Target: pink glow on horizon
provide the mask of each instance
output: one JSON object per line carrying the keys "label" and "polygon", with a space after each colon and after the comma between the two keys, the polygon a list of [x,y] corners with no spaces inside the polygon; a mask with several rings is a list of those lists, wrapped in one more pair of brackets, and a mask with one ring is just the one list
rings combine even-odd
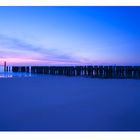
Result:
{"label": "pink glow on horizon", "polygon": [[10,64],[19,64],[17,63],[21,64],[19,63],[25,63],[36,62],[36,60],[31,59],[17,58],[0,58],[0,62],[4,62],[5,61]]}
{"label": "pink glow on horizon", "polygon": [[[57,60],[41,60],[37,59],[25,58],[15,58],[11,57],[13,58],[0,58],[0,65],[3,65],[5,60],[7,63],[7,65],[110,65],[114,64],[110,62],[106,63],[108,62],[105,63],[102,61],[103,62],[99,61],[101,62],[97,61],[83,60],[82,59],[79,61],[73,61]],[[120,63],[118,62],[115,64],[119,65]]]}
{"label": "pink glow on horizon", "polygon": [[4,61],[8,62],[7,63],[7,65],[78,65],[82,64],[82,62],[72,61],[57,60],[42,60],[27,58],[0,58],[0,65],[3,65]]}

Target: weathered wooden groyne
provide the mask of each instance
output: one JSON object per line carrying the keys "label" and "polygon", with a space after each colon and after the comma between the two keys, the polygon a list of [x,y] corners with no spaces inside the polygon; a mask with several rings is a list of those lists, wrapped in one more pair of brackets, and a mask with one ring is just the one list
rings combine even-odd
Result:
{"label": "weathered wooden groyne", "polygon": [[36,74],[40,74],[57,75],[74,76],[82,76],[86,77],[101,78],[125,78],[140,79],[140,66],[30,66],[32,67],[26,66],[12,66],[12,71],[15,72],[24,72]]}
{"label": "weathered wooden groyne", "polygon": [[29,68],[31,67],[27,66],[12,66],[12,72],[25,72],[29,73]]}

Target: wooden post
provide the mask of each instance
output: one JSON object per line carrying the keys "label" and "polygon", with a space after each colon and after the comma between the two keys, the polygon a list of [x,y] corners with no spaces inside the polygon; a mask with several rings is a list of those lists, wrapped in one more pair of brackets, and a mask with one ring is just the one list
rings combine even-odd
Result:
{"label": "wooden post", "polygon": [[108,78],[113,78],[113,66],[109,66],[108,69]]}
{"label": "wooden post", "polygon": [[104,78],[108,78],[108,66],[104,66]]}
{"label": "wooden post", "polygon": [[93,66],[87,66],[88,75],[89,77],[93,77]]}
{"label": "wooden post", "polygon": [[140,79],[140,66],[138,66],[138,79]]}
{"label": "wooden post", "polygon": [[4,63],[4,72],[6,72],[6,60]]}
{"label": "wooden post", "polygon": [[99,66],[99,78],[103,78],[103,66]]}
{"label": "wooden post", "polygon": [[97,79],[98,75],[98,66],[94,66],[93,69],[93,71],[94,75],[93,73],[94,77],[96,77]]}

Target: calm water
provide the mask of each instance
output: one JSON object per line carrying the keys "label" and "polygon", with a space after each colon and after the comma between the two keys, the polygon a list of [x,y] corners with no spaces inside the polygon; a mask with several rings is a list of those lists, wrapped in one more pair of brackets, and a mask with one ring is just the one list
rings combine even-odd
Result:
{"label": "calm water", "polygon": [[6,78],[19,77],[30,77],[37,76],[37,74],[26,73],[22,72],[24,73],[20,73],[16,72],[18,73],[10,72],[4,72],[3,66],[0,66],[0,78]]}
{"label": "calm water", "polygon": [[14,78],[0,78],[0,89],[1,87],[0,96],[0,131],[5,130],[17,130],[48,131],[75,131],[73,130],[82,131],[101,131],[122,130],[126,131],[131,130],[140,131],[140,84],[139,80],[119,80],[113,79],[107,80],[103,79],[81,78],[69,78],[64,76],[60,77],[56,76],[46,76],[48,77]]}
{"label": "calm water", "polygon": [[6,78],[19,77],[27,77],[36,76],[31,74],[32,73],[20,73],[6,72],[0,72],[0,78]]}
{"label": "calm water", "polygon": [[0,66],[0,72],[3,72],[3,68],[4,70],[3,66]]}

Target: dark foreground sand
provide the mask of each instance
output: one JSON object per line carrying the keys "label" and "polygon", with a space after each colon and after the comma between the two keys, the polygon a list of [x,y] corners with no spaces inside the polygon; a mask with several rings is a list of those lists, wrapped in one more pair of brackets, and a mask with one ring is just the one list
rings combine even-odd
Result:
{"label": "dark foreground sand", "polygon": [[3,78],[0,79],[0,130],[65,130],[119,130],[140,130],[140,80],[116,80],[82,78],[78,77],[73,78],[69,77],[61,76],[48,76],[44,77],[43,77]]}

